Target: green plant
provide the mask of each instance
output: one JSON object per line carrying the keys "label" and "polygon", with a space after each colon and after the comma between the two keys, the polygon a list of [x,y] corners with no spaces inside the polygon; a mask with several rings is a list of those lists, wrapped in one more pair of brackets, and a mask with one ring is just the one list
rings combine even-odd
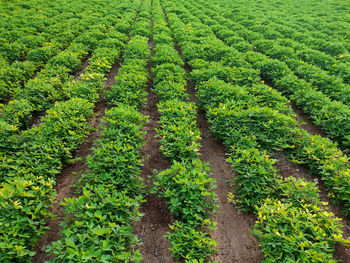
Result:
{"label": "green plant", "polygon": [[153,178],[154,186],[152,190],[153,192],[157,192],[160,197],[165,198],[171,214],[172,214],[183,221],[195,226],[200,225],[203,220],[210,217],[216,206],[216,195],[213,190],[215,189],[215,180],[210,176],[208,166],[197,159],[187,162],[174,162],[171,168],[162,171],[154,175]]}
{"label": "green plant", "polygon": [[[218,244],[212,239],[211,239],[208,233],[203,231],[197,230],[192,226],[178,221],[175,221],[170,227],[173,232],[169,232],[166,237],[170,242],[172,246],[170,249],[172,253],[172,255],[176,260],[185,259],[185,262],[191,263],[200,262],[205,262],[204,260],[209,256],[216,252],[215,246]],[[208,220],[203,222],[203,225],[210,224],[212,223]]]}
{"label": "green plant", "polygon": [[257,208],[258,219],[254,227],[254,234],[261,243],[261,247],[265,258],[263,262],[293,262],[337,262],[333,257],[335,243],[350,243],[342,238],[339,221],[339,219],[332,217],[332,213],[327,212],[325,208],[315,204],[301,204],[301,207],[294,207],[292,203],[284,203],[271,199],[267,199],[262,206]]}
{"label": "green plant", "polygon": [[198,155],[199,148],[200,132],[196,125],[196,107],[194,103],[178,101],[179,100],[172,100],[159,103],[158,109],[161,116],[159,121],[160,127],[156,129],[157,133],[157,137],[159,137],[161,141],[161,145],[160,149],[163,155],[173,160],[180,160],[196,158]]}
{"label": "green plant", "polygon": [[30,124],[32,115],[33,108],[32,105],[26,100],[23,99],[19,100],[14,100],[10,101],[7,105],[2,106],[2,111],[0,114],[1,118],[8,123],[12,125],[18,126],[20,128],[28,126]]}

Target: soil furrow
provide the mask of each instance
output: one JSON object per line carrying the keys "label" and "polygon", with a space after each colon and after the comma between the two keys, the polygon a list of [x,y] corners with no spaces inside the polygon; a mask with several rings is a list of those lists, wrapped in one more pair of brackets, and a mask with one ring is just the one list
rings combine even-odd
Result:
{"label": "soil furrow", "polygon": [[[230,183],[235,175],[226,159],[225,147],[216,139],[214,135],[210,134],[210,126],[206,118],[204,110],[197,109],[197,124],[200,130],[202,138],[200,152],[200,159],[205,162],[209,162],[209,165],[212,170],[212,175],[216,182],[217,187],[215,191],[218,197],[218,210],[214,219],[217,223],[217,229],[211,232],[211,237],[219,243],[217,247],[218,253],[210,259],[216,260],[220,263],[232,262],[233,263],[257,263],[261,261],[262,257],[261,251],[255,238],[250,232],[253,228],[255,221],[255,215],[237,211],[228,201],[228,193],[234,192],[234,188]],[[197,103],[195,87],[191,81],[187,81],[187,90],[190,95],[190,101]],[[186,62],[184,68],[189,74],[192,69]],[[183,59],[182,50],[177,46],[175,48]]]}
{"label": "soil furrow", "polygon": [[[160,199],[156,194],[151,194],[146,197],[146,201],[141,208],[141,211],[144,215],[140,221],[134,223],[134,232],[141,240],[142,244],[139,249],[140,249],[143,256],[142,262],[149,263],[169,263],[176,262],[171,256],[169,251],[170,243],[164,236],[169,230],[169,226],[174,220],[165,204],[164,200]],[[159,114],[157,106],[158,100],[155,95],[151,90],[153,86],[153,76],[152,69],[154,66],[150,58],[147,68],[148,67],[150,78],[147,89],[148,95],[146,104],[141,111],[143,114],[149,116],[149,120],[145,128],[147,132],[144,137],[145,143],[142,149],[142,155],[144,158],[144,165],[141,172],[142,177],[148,187],[152,186],[149,180],[148,176],[151,175],[154,169],[159,170],[163,170],[170,167],[170,162],[160,154],[160,143],[156,136],[156,129],[158,126]],[[154,46],[152,37],[151,36],[148,43],[151,50],[151,57],[154,55],[153,50]],[[153,22],[151,18],[151,29],[153,26]]]}
{"label": "soil furrow", "polygon": [[296,120],[300,122],[301,123],[299,127],[300,128],[305,130],[309,132],[310,134],[315,135],[319,135],[323,137],[327,137],[327,135],[322,129],[322,128],[312,122],[312,120],[300,109],[298,107],[295,103],[291,101],[290,104],[291,107],[295,115]]}
{"label": "soil furrow", "polygon": [[[261,251],[255,238],[250,232],[253,228],[255,221],[255,215],[237,211],[228,201],[228,196],[229,192],[234,192],[234,188],[230,183],[235,175],[226,159],[225,147],[210,133],[209,124],[206,118],[204,110],[198,109],[197,114],[197,123],[200,129],[202,140],[201,139],[200,160],[208,162],[212,170],[212,175],[216,182],[217,187],[215,191],[218,197],[218,210],[214,220],[218,223],[217,229],[211,232],[212,238],[218,242],[217,251],[217,255],[213,256],[211,260],[216,260],[220,263],[232,262],[233,263],[257,263],[261,261],[262,257]],[[192,82],[188,82],[188,90],[191,95],[191,101],[196,102],[194,86]]]}
{"label": "soil furrow", "polygon": [[[104,98],[101,97],[100,101],[96,103],[94,110],[95,114],[90,122],[90,126],[94,129],[88,136],[85,142],[79,146],[78,150],[74,153],[73,157],[76,161],[67,165],[57,177],[56,180],[56,199],[53,206],[50,210],[55,216],[55,218],[48,220],[47,224],[49,228],[47,232],[43,236],[36,245],[34,249],[36,253],[32,260],[33,263],[41,263],[51,258],[45,252],[46,246],[51,243],[60,239],[59,233],[60,229],[59,223],[63,221],[65,216],[64,207],[59,204],[66,198],[73,197],[75,192],[74,184],[78,182],[79,175],[87,171],[88,167],[86,160],[87,156],[92,153],[92,147],[95,140],[97,140],[101,131],[100,126],[101,121],[108,106]],[[115,81],[114,77],[117,73],[121,63],[118,60],[113,66],[107,78],[105,85],[107,90]]]}

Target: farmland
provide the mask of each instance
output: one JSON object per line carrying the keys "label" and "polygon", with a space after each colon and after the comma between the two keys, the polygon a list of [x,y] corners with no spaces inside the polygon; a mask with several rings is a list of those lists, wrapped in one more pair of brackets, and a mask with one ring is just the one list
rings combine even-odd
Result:
{"label": "farmland", "polygon": [[147,263],[254,262],[350,262],[350,147],[350,32],[349,1],[322,0],[318,1],[186,0],[37,0],[27,1],[0,1],[0,262],[143,262]]}

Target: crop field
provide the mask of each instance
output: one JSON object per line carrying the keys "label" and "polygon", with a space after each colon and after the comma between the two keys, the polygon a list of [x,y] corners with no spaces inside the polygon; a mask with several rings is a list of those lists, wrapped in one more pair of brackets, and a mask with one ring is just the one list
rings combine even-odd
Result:
{"label": "crop field", "polygon": [[350,135],[350,1],[324,0],[79,0],[0,0],[0,263],[71,263],[76,262],[215,263],[324,263],[350,263]]}

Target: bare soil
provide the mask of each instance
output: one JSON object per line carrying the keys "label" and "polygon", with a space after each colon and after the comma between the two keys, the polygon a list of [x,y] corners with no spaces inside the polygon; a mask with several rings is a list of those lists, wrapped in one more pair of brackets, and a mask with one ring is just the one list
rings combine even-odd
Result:
{"label": "bare soil", "polygon": [[[236,191],[230,183],[235,175],[232,168],[226,160],[226,154],[225,147],[216,139],[214,135],[210,134],[209,124],[206,119],[204,110],[198,109],[197,114],[197,123],[200,129],[202,139],[201,141],[200,158],[202,161],[209,162],[209,165],[212,170],[212,175],[216,182],[217,187],[215,191],[218,198],[218,211],[214,219],[218,224],[217,229],[211,232],[211,237],[219,243],[217,247],[218,253],[210,259],[216,260],[220,263],[225,263],[229,262],[236,263],[259,263],[262,259],[262,253],[255,238],[250,232],[253,228],[256,219],[253,214],[246,214],[235,209],[233,205],[228,202],[228,193]],[[188,91],[191,95],[190,101],[196,102],[194,86],[192,82],[188,81],[187,86]],[[185,69],[190,70],[189,66],[185,65]]]}
{"label": "bare soil", "polygon": [[[141,240],[142,244],[139,248],[143,256],[142,262],[149,263],[170,263],[177,262],[171,256],[170,250],[171,244],[164,236],[170,230],[169,225],[174,222],[174,217],[172,217],[163,199],[159,198],[156,194],[151,194],[146,197],[146,201],[141,208],[141,212],[145,214],[140,221],[133,224],[134,228],[134,232]],[[158,100],[155,95],[151,90],[153,86],[153,74],[151,70],[154,66],[151,60],[150,60],[147,67],[148,67],[150,78],[147,89],[148,95],[147,101],[141,111],[145,115],[149,116],[149,120],[145,128],[146,134],[144,135],[145,143],[142,149],[142,155],[144,158],[144,165],[141,172],[142,177],[148,187],[153,186],[148,176],[152,174],[154,169],[163,170],[170,167],[170,162],[160,154],[160,143],[156,136],[156,129],[158,126],[159,114],[157,106]],[[151,50],[151,58],[153,55],[153,51],[154,45],[152,37],[151,37],[148,43]],[[153,26],[153,22],[151,18],[151,29]]]}
{"label": "bare soil", "polygon": [[[65,219],[64,207],[59,204],[66,198],[73,197],[75,193],[75,189],[74,184],[78,182],[80,175],[87,171],[88,167],[86,161],[86,157],[91,154],[94,141],[98,139],[101,131],[99,127],[105,111],[108,106],[102,97],[99,102],[95,104],[94,112],[95,112],[94,116],[90,122],[90,126],[93,130],[88,136],[84,143],[79,146],[78,150],[74,153],[73,158],[77,160],[76,162],[68,164],[56,178],[56,199],[53,206],[50,210],[55,216],[55,218],[48,220],[47,224],[49,228],[33,249],[36,253],[32,260],[33,263],[43,263],[53,257],[45,254],[46,246],[49,244],[60,239],[59,230],[60,232],[60,222],[64,221]],[[117,74],[120,63],[116,62],[113,66],[106,80],[106,91],[115,81],[114,76]]]}
{"label": "bare soil", "polygon": [[[142,262],[149,263],[167,263],[176,262],[171,256],[169,251],[170,243],[164,236],[170,230],[169,226],[174,220],[165,204],[164,200],[160,199],[155,194],[151,194],[146,197],[146,201],[141,208],[141,212],[145,214],[140,221],[134,223],[134,232],[141,240],[142,244],[139,248],[143,254],[143,258]],[[146,133],[144,137],[145,143],[142,149],[142,155],[144,158],[144,165],[141,172],[142,177],[148,187],[152,186],[148,176],[152,174],[154,169],[163,170],[170,167],[170,162],[162,156],[159,149],[160,147],[160,142],[155,138],[158,125],[159,113],[157,107],[158,100],[150,90],[151,83],[149,83],[148,92],[149,93],[147,103],[142,109],[142,113],[149,116],[149,121],[145,127]]]}

